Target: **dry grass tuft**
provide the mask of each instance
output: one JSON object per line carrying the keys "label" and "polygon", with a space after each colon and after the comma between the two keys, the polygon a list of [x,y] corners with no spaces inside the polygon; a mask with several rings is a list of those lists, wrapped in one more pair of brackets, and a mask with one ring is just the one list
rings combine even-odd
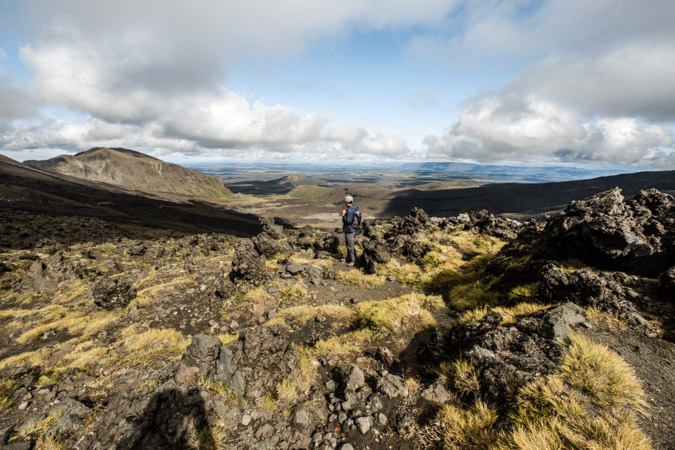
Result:
{"label": "dry grass tuft", "polygon": [[641,384],[632,367],[619,356],[605,347],[591,342],[578,335],[572,335],[568,353],[560,369],[562,374],[569,383],[577,389],[588,393],[596,405],[605,408],[630,408],[640,411],[645,411],[647,407],[643,390]]}
{"label": "dry grass tuft", "polygon": [[498,314],[502,317],[502,321],[500,324],[503,326],[515,324],[520,318],[526,317],[551,307],[551,305],[536,303],[520,303],[511,307],[503,307],[499,306],[493,307],[484,306],[467,311],[460,316],[460,322],[467,323],[478,321],[482,319],[486,315],[493,312]]}
{"label": "dry grass tuft", "polygon": [[287,323],[289,322],[298,325],[302,325],[313,319],[320,317],[330,319],[334,326],[342,326],[347,324],[353,320],[354,316],[354,312],[349,308],[345,306],[335,305],[325,305],[317,306],[301,305],[287,308],[280,311],[271,319],[266,324]]}
{"label": "dry grass tuft", "polygon": [[9,408],[13,405],[13,396],[17,388],[18,388],[18,384],[14,380],[10,379],[6,379],[1,381],[0,382],[0,411]]}
{"label": "dry grass tuft", "polygon": [[383,286],[386,282],[386,277],[375,274],[366,274],[360,271],[352,270],[348,271],[343,271],[336,274],[338,280],[362,288],[373,288]]}
{"label": "dry grass tuft", "polygon": [[437,325],[436,321],[428,309],[435,308],[443,304],[442,299],[437,296],[428,297],[422,294],[412,293],[398,298],[360,303],[354,308],[356,319],[354,323],[354,328],[368,328],[382,332],[400,333],[404,331],[414,333]]}
{"label": "dry grass tuft", "polygon": [[176,361],[180,359],[189,344],[190,340],[184,336],[179,332],[172,329],[150,329],[146,331],[139,332],[137,325],[132,325],[122,331],[122,337],[124,341],[123,348],[128,352],[120,359],[120,365],[145,366],[161,359],[165,360]]}
{"label": "dry grass tuft", "polygon": [[224,450],[227,448],[229,435],[227,429],[222,425],[218,425],[214,427],[206,427],[200,430],[199,433],[194,433],[187,442],[188,448],[192,450]]}
{"label": "dry grass tuft", "polygon": [[[638,426],[637,413],[643,413],[647,406],[642,388],[632,368],[616,354],[577,335],[573,335],[569,349],[559,367],[559,373],[540,378],[521,388],[510,410],[506,412],[512,426],[501,431],[494,430],[493,426],[497,420],[497,413],[477,398],[472,405],[446,404],[431,423],[417,431],[415,435],[424,448],[441,446],[446,449],[467,448],[505,450],[622,449],[641,450],[652,450],[651,442]],[[439,376],[447,383],[462,393],[477,393],[479,388],[476,370],[471,364],[460,359],[451,363],[442,363]]]}
{"label": "dry grass tuft", "polygon": [[592,322],[600,324],[615,332],[624,331],[628,329],[629,325],[628,321],[619,317],[618,313],[610,313],[594,306],[585,308],[585,312],[588,319]]}
{"label": "dry grass tuft", "polygon": [[496,442],[497,436],[491,429],[498,419],[498,415],[495,409],[478,398],[468,410],[452,404],[447,404],[442,407],[433,421],[418,431],[417,436],[419,440],[419,448],[436,448],[440,446],[445,449],[485,449],[490,448]]}
{"label": "dry grass tuft", "polygon": [[446,386],[451,387],[462,396],[472,396],[477,398],[480,392],[479,372],[471,361],[461,358],[454,361],[441,363],[439,370],[439,375],[442,381]]}

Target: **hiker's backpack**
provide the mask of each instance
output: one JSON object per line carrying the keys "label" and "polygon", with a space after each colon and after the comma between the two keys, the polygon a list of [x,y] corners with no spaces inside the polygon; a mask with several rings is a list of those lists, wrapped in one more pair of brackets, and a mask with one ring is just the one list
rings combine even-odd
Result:
{"label": "hiker's backpack", "polygon": [[358,206],[351,206],[350,208],[352,212],[352,220],[350,226],[355,232],[359,227],[361,223],[362,219],[362,215],[360,210]]}

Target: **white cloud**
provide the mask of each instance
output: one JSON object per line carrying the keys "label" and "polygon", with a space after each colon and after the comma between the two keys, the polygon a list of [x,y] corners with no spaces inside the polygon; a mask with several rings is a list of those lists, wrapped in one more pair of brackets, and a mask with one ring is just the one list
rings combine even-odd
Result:
{"label": "white cloud", "polygon": [[576,162],[591,161],[618,164],[667,168],[675,167],[675,144],[672,133],[657,125],[641,125],[636,118],[605,118],[592,123],[582,123],[574,113],[553,103],[531,96],[522,101],[497,95],[476,99],[462,114],[449,132],[441,136],[428,136],[425,140],[429,158],[448,158],[487,162],[517,160],[548,162],[553,161]]}

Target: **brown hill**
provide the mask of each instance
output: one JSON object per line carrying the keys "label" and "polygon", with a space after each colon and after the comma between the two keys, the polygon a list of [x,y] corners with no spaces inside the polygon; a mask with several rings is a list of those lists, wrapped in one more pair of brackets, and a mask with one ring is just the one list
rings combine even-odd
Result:
{"label": "brown hill", "polygon": [[218,201],[231,197],[231,192],[215,177],[181,167],[131,150],[119,148],[95,148],[75,155],[63,155],[43,161],[30,160],[24,163],[29,166],[78,178],[111,184],[125,189],[177,199],[182,196],[210,201]]}
{"label": "brown hill", "polygon": [[[0,155],[0,214],[4,218],[0,226],[0,247],[15,248],[27,248],[44,237],[65,242],[107,241],[115,237],[140,237],[162,235],[180,235],[198,232],[217,232],[241,236],[256,235],[261,230],[257,216],[234,212],[208,203],[162,200],[103,183],[80,179],[28,166]],[[80,225],[84,220],[89,222],[87,226]],[[21,223],[20,228],[13,224]]]}

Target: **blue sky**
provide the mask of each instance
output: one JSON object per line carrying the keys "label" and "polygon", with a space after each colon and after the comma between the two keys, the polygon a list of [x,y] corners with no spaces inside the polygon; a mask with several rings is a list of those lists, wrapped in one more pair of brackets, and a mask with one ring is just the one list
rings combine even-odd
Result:
{"label": "blue sky", "polygon": [[126,147],[169,160],[234,158],[311,161],[466,161],[486,163],[550,163],[619,165],[650,169],[675,168],[675,26],[675,4],[669,0],[415,0],[306,0],[194,1],[149,0],[94,2],[87,0],[0,0],[0,153],[18,160],[39,159],[98,146]]}

